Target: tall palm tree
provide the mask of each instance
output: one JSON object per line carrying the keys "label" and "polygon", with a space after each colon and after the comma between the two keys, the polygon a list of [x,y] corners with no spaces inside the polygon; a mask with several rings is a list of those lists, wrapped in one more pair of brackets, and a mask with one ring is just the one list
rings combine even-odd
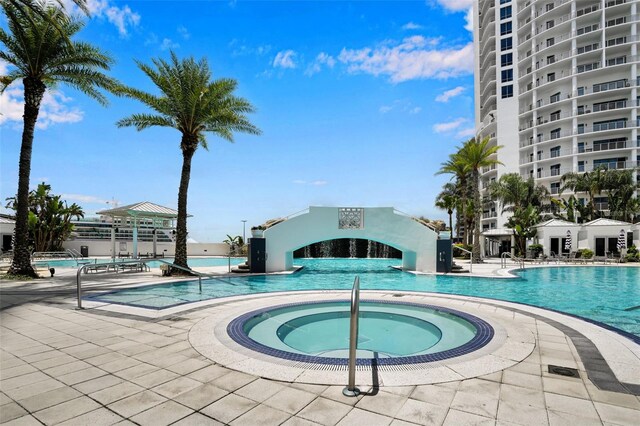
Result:
{"label": "tall palm tree", "polygon": [[578,173],[571,172],[565,174],[560,178],[563,184],[561,191],[568,189],[574,192],[583,192],[587,193],[588,199],[587,210],[589,213],[588,221],[596,219],[599,215],[595,208],[594,199],[596,196],[600,195],[606,184],[605,178],[606,168],[601,166],[596,168],[592,172]]}
{"label": "tall palm tree", "polygon": [[449,228],[453,237],[453,233],[452,218],[453,212],[457,207],[458,202],[458,198],[456,189],[456,185],[450,182],[445,184],[442,191],[436,196],[435,206],[441,209],[446,210],[449,217]]}
{"label": "tall palm tree", "polygon": [[459,239],[460,233],[460,223],[464,221],[465,229],[465,233],[468,241],[470,241],[470,222],[467,220],[468,216],[465,210],[468,206],[469,186],[469,171],[465,163],[462,162],[458,152],[449,155],[449,159],[445,162],[441,163],[441,167],[436,173],[436,175],[443,174],[451,174],[453,179],[455,179],[455,192],[457,196],[456,221],[457,228],[456,235]]}
{"label": "tall palm tree", "polygon": [[30,253],[28,245],[28,204],[30,171],[35,127],[43,97],[47,89],[59,83],[66,84],[97,100],[100,104],[107,104],[106,98],[98,89],[112,89],[116,82],[101,72],[109,69],[113,59],[98,48],[83,42],[73,41],[72,37],[83,28],[84,23],[65,14],[63,10],[53,6],[42,6],[42,13],[36,13],[30,7],[17,8],[8,3],[3,3],[2,6],[8,21],[8,32],[0,28],[0,42],[5,46],[0,52],[0,58],[13,66],[7,74],[0,77],[0,94],[12,83],[20,79],[24,86],[24,124],[20,154],[16,214],[14,255],[9,273],[17,275],[37,276],[30,263]]}
{"label": "tall palm tree", "polygon": [[[206,133],[210,132],[224,139],[232,142],[234,132],[242,132],[259,135],[261,131],[249,121],[245,114],[254,112],[254,107],[246,100],[233,94],[238,84],[234,79],[221,79],[213,80],[208,63],[204,58],[198,61],[192,58],[180,60],[172,51],[170,61],[159,59],[152,59],[153,67],[137,61],[138,67],[150,78],[160,91],[161,95],[155,95],[130,87],[120,87],[120,94],[138,100],[154,110],[156,114],[142,113],[132,115],[117,122],[118,127],[135,126],[138,131],[154,126],[167,127],[178,130],[181,134],[180,147],[183,159],[178,195],[178,209],[174,265],[187,268],[187,196],[193,155],[199,146],[207,149]],[[179,274],[179,269],[175,268],[175,272]]]}
{"label": "tall palm tree", "polygon": [[489,187],[492,198],[498,200],[502,206],[502,212],[513,212],[518,209],[531,205],[537,207],[542,211],[551,211],[550,196],[548,189],[543,185],[536,185],[533,177],[525,180],[517,173],[508,173],[501,176],[497,182],[493,182]]}
{"label": "tall palm tree", "polygon": [[473,257],[477,262],[481,262],[480,237],[480,228],[481,226],[480,219],[482,207],[480,193],[480,171],[482,168],[502,164],[495,156],[497,152],[502,146],[496,145],[490,146],[490,136],[480,140],[473,138],[465,142],[459,152],[460,158],[463,163],[471,174],[471,180],[473,187],[473,203],[475,224],[474,228],[473,249]]}

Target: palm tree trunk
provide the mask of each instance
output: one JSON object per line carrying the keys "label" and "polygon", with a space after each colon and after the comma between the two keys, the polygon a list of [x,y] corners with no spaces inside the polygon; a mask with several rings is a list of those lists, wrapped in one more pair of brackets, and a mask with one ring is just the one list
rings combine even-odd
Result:
{"label": "palm tree trunk", "polygon": [[473,247],[472,251],[474,260],[477,263],[481,263],[480,231],[481,223],[481,211],[482,207],[480,203],[480,190],[479,185],[480,183],[479,170],[473,170],[474,194],[474,224]]}
{"label": "palm tree trunk", "polygon": [[452,218],[453,210],[449,209],[448,211],[449,219],[449,229],[451,233],[451,239],[453,239],[453,233]]}
{"label": "palm tree trunk", "polygon": [[[174,264],[184,268],[188,268],[187,259],[187,204],[188,188],[190,179],[191,163],[198,143],[197,138],[191,138],[187,135],[183,135],[181,145],[183,156],[183,162],[178,197],[178,209],[176,233],[175,255]],[[184,274],[184,271],[180,272],[178,269],[174,269],[172,273]]]}
{"label": "palm tree trunk", "polygon": [[47,86],[39,80],[27,77],[23,79],[25,104],[23,117],[24,123],[19,161],[19,172],[18,189],[16,199],[15,243],[12,264],[8,273],[14,275],[21,275],[33,277],[39,277],[31,265],[31,258],[29,246],[28,214],[29,204],[29,187],[32,151],[35,127],[39,112],[39,108]]}

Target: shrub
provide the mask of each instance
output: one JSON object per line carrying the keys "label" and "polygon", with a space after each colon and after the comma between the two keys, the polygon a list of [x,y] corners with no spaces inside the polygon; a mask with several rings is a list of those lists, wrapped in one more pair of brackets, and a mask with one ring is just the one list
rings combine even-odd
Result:
{"label": "shrub", "polygon": [[533,257],[538,257],[539,254],[543,252],[543,245],[539,244],[531,244],[528,248],[531,253]]}
{"label": "shrub", "polygon": [[594,253],[592,250],[588,249],[580,249],[577,254],[576,257],[586,259],[590,259],[593,257]]}
{"label": "shrub", "polygon": [[458,249],[462,248],[469,251],[471,251],[473,246],[460,243],[457,243],[453,245],[453,257],[460,258],[468,259],[470,256],[470,254]]}
{"label": "shrub", "polygon": [[640,253],[637,248],[633,245],[628,248],[627,253],[625,257],[625,261],[630,262],[640,262]]}

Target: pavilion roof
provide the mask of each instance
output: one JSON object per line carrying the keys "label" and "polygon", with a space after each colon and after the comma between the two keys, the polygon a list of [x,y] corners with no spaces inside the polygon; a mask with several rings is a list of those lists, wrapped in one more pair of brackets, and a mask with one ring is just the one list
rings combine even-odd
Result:
{"label": "pavilion roof", "polygon": [[97,214],[114,217],[127,217],[150,218],[176,218],[178,214],[177,210],[162,206],[146,201],[117,207],[112,209],[104,210],[97,212]]}

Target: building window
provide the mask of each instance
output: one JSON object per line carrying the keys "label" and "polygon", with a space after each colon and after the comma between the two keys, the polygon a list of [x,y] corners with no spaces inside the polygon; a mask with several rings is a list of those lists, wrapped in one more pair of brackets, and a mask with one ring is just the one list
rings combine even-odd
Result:
{"label": "building window", "polygon": [[585,93],[585,87],[578,87],[577,90],[577,95],[580,96],[584,95]]}
{"label": "building window", "polygon": [[593,104],[593,111],[596,112],[624,108],[628,105],[626,99],[621,100],[609,101],[606,102],[596,103]]}
{"label": "building window", "polygon": [[506,54],[502,54],[501,57],[501,66],[508,66],[513,64],[513,55],[512,53],[508,53]]}
{"label": "building window", "polygon": [[507,7],[502,7],[500,10],[500,18],[501,20],[509,18],[513,17],[512,16],[512,6],[505,6]]}
{"label": "building window", "polygon": [[511,2],[511,0],[500,0],[500,4],[503,5],[501,4],[506,4]]}
{"label": "building window", "polygon": [[582,134],[585,133],[585,124],[583,123],[579,124],[578,124],[577,128],[577,132],[578,134]]}
{"label": "building window", "polygon": [[599,29],[599,24],[591,24],[593,25],[586,26],[577,30],[577,35],[581,35],[595,31]]}
{"label": "building window", "polygon": [[511,34],[512,32],[512,22],[508,22],[504,23],[501,23],[500,26],[500,34],[502,35]]}
{"label": "building window", "polygon": [[551,64],[555,63],[555,55],[549,55],[551,56],[547,56],[546,60],[548,65]]}
{"label": "building window", "polygon": [[554,103],[560,101],[560,92],[559,92],[555,94],[550,96],[550,103]]}
{"label": "building window", "polygon": [[550,175],[553,176],[559,176],[560,174],[560,164],[550,165]]}
{"label": "building window", "polygon": [[606,41],[605,45],[608,47],[626,43],[627,41],[627,37],[618,37]]}
{"label": "building window", "polygon": [[577,67],[577,73],[581,73],[597,69],[601,66],[599,62],[594,62],[594,63],[579,65]]}
{"label": "building window", "polygon": [[547,76],[547,82],[551,82],[555,81],[555,73],[548,73]]}
{"label": "building window", "polygon": [[583,46],[577,48],[577,54],[581,54],[589,52],[595,50],[599,48],[599,43],[595,43],[591,44]]}
{"label": "building window", "polygon": [[546,27],[547,30],[553,28],[554,26],[554,20],[550,20],[545,23]]}
{"label": "building window", "polygon": [[610,19],[612,20],[607,20],[606,25],[606,27],[608,27],[622,24],[626,22],[626,17],[618,17],[620,18]]}
{"label": "building window", "polygon": [[619,118],[621,119],[610,120],[598,122],[593,122],[593,131],[613,130],[614,129],[626,128],[628,126],[626,125],[627,119],[625,118]]}
{"label": "building window", "polygon": [[560,182],[552,182],[550,185],[550,190],[551,194],[559,194],[560,192]]}
{"label": "building window", "polygon": [[555,6],[554,3],[549,3],[545,5],[545,11],[548,12],[554,9]]}
{"label": "building window", "polygon": [[552,121],[556,121],[560,119],[561,111],[556,111],[550,114],[550,120]]}
{"label": "building window", "polygon": [[616,58],[607,59],[606,64],[608,66],[613,66],[623,64],[625,64],[627,61],[626,54],[625,56],[621,56]]}
{"label": "building window", "polygon": [[595,93],[603,91],[613,90],[621,88],[628,87],[629,83],[624,79],[608,82],[596,84],[593,85],[593,92]]}
{"label": "building window", "polygon": [[551,131],[550,132],[550,139],[556,139],[561,137],[561,130],[562,129],[558,128]]}
{"label": "building window", "polygon": [[560,152],[561,148],[560,146],[557,146],[550,149],[550,158],[555,158],[560,156]]}
{"label": "building window", "polygon": [[554,45],[555,43],[555,41],[553,37],[551,38],[546,39],[546,47],[550,47]]}
{"label": "building window", "polygon": [[511,85],[506,85],[508,86],[503,86],[501,89],[501,97],[504,98],[508,98],[513,97],[513,86]]}
{"label": "building window", "polygon": [[578,172],[584,172],[585,170],[585,162],[583,161],[579,161],[578,164]]}
{"label": "building window", "polygon": [[513,71],[512,69],[508,69],[506,70],[502,70],[501,73],[501,82],[508,82],[513,81]]}
{"label": "building window", "polygon": [[501,42],[501,51],[509,50],[512,49],[513,46],[511,37],[507,37],[509,38],[502,39]]}
{"label": "building window", "polygon": [[622,149],[626,148],[626,144],[627,138],[611,138],[613,139],[598,140],[593,142],[593,151],[600,151],[616,149]]}
{"label": "building window", "polygon": [[585,151],[585,143],[583,142],[579,142],[577,146],[578,150],[578,153],[584,153]]}
{"label": "building window", "polygon": [[597,159],[593,161],[594,165],[594,169],[600,167],[608,169],[621,169],[625,168],[626,164],[626,157],[622,157],[620,158]]}

